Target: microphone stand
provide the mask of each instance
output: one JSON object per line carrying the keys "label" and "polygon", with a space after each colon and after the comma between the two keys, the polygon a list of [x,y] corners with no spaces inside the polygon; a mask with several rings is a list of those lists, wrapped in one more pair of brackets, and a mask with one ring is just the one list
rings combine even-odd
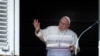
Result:
{"label": "microphone stand", "polygon": [[96,22],[84,30],[79,36],[78,40],[76,42],[75,48],[76,46],[75,51],[75,56],[78,56],[77,53],[78,44],[79,40],[84,33],[86,32],[98,23],[99,23],[98,19]]}

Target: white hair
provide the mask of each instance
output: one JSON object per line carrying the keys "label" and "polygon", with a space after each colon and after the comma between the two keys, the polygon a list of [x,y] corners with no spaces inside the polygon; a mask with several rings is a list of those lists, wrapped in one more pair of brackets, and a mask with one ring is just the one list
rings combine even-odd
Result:
{"label": "white hair", "polygon": [[71,21],[70,18],[67,16],[64,16],[68,21],[70,25]]}

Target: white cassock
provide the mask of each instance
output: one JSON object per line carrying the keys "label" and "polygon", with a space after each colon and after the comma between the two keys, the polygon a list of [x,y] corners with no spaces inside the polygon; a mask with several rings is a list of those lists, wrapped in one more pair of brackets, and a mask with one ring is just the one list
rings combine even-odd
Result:
{"label": "white cassock", "polygon": [[71,52],[69,48],[69,46],[73,45],[74,46],[75,46],[77,39],[77,34],[73,31],[69,29],[68,29],[64,31],[63,32],[59,31],[58,26],[50,26],[45,29],[41,29],[40,32],[36,33],[35,33],[37,37],[38,37],[46,43],[47,48],[48,52],[47,51],[47,56],[71,56]]}

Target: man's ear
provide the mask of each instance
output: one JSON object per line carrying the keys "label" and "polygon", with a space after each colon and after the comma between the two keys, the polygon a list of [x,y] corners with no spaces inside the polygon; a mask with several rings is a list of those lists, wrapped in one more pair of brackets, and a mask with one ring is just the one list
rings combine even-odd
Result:
{"label": "man's ear", "polygon": [[70,24],[68,24],[68,27],[70,27]]}

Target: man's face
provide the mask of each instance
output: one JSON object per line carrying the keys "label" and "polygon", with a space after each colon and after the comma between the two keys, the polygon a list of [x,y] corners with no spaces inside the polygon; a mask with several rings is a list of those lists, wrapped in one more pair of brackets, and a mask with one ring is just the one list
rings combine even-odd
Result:
{"label": "man's face", "polygon": [[59,26],[58,24],[59,28],[59,30],[62,31],[66,30],[66,28],[67,30],[70,25],[67,19],[65,18],[67,17],[62,17],[59,22]]}

